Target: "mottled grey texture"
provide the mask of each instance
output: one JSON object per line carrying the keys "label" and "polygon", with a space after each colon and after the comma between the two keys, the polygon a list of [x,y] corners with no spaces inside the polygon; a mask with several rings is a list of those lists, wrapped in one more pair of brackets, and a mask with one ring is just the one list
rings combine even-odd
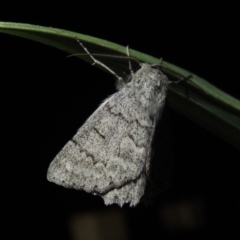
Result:
{"label": "mottled grey texture", "polygon": [[143,195],[149,171],[151,154],[151,145],[156,123],[163,109],[167,91],[168,79],[161,71],[143,63],[138,71],[132,75],[130,81],[121,87],[117,92],[107,99],[101,105],[88,119],[75,135],[64,147],[51,163],[48,170],[47,178],[50,181],[68,188],[82,189],[88,192],[99,195],[104,199],[106,205],[116,203],[121,206],[126,203],[130,203],[130,206],[135,206]]}

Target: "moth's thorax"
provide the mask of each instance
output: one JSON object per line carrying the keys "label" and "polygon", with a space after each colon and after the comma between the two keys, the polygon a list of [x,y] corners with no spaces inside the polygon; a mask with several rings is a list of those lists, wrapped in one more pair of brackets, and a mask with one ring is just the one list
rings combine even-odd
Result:
{"label": "moth's thorax", "polygon": [[156,69],[152,67],[148,64],[143,63],[140,69],[133,75],[132,82],[134,89],[136,98],[142,106],[143,107],[152,112],[153,115],[155,115],[159,108],[164,104],[164,100],[165,100],[168,82],[168,78],[158,69]]}

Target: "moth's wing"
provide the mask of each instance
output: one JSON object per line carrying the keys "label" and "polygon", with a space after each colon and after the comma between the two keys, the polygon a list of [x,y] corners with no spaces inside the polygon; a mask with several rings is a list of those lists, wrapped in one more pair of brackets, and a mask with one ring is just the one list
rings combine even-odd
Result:
{"label": "moth's wing", "polygon": [[74,137],[68,142],[51,163],[48,170],[48,180],[68,188],[82,189],[88,192],[94,192],[100,195],[104,195],[114,188],[119,188],[126,184],[138,179],[142,173],[145,174],[145,168],[148,157],[153,129],[151,121],[138,105],[137,102],[133,96],[133,87],[126,87],[113,95],[100,106],[78,131]]}
{"label": "moth's wing", "polygon": [[110,205],[111,204],[116,203],[121,206],[126,203],[130,203],[130,206],[134,206],[138,204],[139,201],[144,194],[145,187],[146,183],[146,175],[145,173],[141,173],[139,177],[136,179],[131,181],[124,185],[120,188],[115,188],[104,195],[102,195],[102,199],[103,198],[106,205]]}

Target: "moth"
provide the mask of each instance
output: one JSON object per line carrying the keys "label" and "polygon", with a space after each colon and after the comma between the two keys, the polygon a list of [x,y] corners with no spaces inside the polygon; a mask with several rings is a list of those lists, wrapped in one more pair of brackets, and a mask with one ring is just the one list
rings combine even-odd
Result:
{"label": "moth", "polygon": [[[128,203],[132,206],[137,205],[144,194],[146,184],[150,171],[151,150],[153,137],[157,122],[160,117],[164,107],[169,82],[167,77],[158,69],[146,63],[140,63],[140,70],[133,72],[130,65],[131,73],[126,83],[112,71],[110,70],[118,79],[118,91],[104,101],[94,113],[90,116],[73,137],[63,148],[52,161],[48,169],[47,178],[49,181],[68,188],[72,188],[85,191],[102,197],[106,205],[115,203],[121,206]],[[93,57],[84,46],[80,43],[88,55],[92,58],[95,63],[105,66]]]}

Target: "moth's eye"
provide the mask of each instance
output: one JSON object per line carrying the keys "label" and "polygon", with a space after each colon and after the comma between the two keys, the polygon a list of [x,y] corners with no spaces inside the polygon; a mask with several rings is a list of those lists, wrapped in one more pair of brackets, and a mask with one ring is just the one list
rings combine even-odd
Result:
{"label": "moth's eye", "polygon": [[132,77],[130,76],[126,76],[124,79],[124,83],[127,83],[131,81]]}

